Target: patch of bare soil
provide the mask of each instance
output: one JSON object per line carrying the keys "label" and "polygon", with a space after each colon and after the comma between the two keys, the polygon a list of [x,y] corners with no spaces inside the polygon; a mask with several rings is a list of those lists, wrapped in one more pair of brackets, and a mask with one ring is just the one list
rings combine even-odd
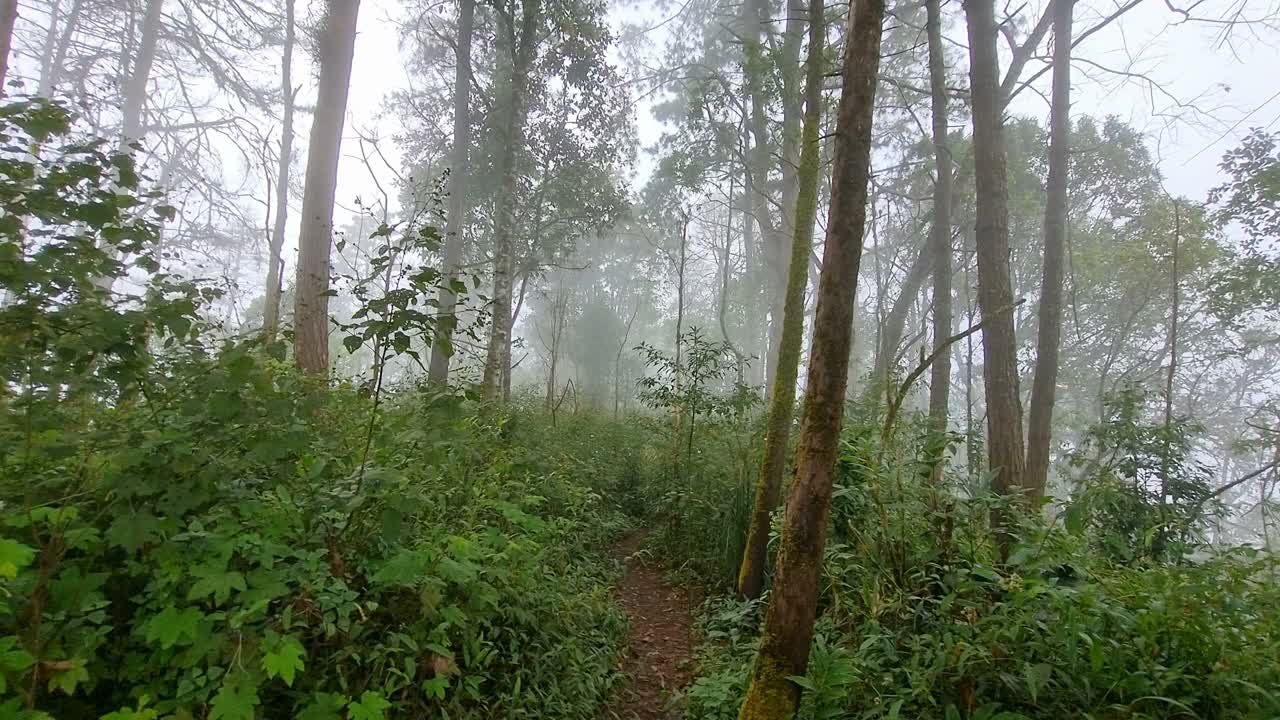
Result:
{"label": "patch of bare soil", "polygon": [[614,550],[615,556],[626,563],[626,572],[617,589],[618,601],[628,615],[630,623],[622,671],[626,678],[625,686],[618,690],[604,718],[623,720],[679,720],[683,714],[675,699],[692,679],[694,670],[691,601],[685,589],[666,583],[661,566],[652,560],[636,553],[646,534],[643,530],[626,536]]}

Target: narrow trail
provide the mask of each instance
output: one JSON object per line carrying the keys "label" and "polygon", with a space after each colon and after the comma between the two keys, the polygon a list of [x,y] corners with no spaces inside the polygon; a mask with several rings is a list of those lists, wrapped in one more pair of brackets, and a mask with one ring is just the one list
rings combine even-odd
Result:
{"label": "narrow trail", "polygon": [[609,720],[678,720],[683,716],[680,708],[672,703],[673,697],[691,682],[694,670],[691,601],[686,591],[665,581],[661,567],[643,557],[632,557],[644,539],[647,531],[636,531],[627,536],[614,548],[614,555],[626,564],[625,574],[617,588],[618,601],[629,617],[627,648],[621,667],[627,683],[615,696],[604,716]]}

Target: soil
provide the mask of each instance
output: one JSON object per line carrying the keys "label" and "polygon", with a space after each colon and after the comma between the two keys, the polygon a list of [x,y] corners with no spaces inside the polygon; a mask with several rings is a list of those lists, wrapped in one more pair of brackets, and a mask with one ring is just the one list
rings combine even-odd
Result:
{"label": "soil", "polygon": [[666,583],[661,565],[649,558],[635,555],[645,536],[645,531],[630,533],[614,549],[615,556],[626,565],[625,575],[616,589],[618,601],[629,617],[627,648],[621,668],[626,680],[605,714],[605,718],[623,720],[680,720],[683,716],[679,703],[680,693],[692,679],[694,669],[691,600],[685,589]]}

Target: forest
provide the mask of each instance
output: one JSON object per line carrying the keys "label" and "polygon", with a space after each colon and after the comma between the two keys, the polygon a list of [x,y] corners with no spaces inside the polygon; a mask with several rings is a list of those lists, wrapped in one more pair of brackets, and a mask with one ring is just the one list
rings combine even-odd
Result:
{"label": "forest", "polygon": [[0,0],[0,720],[837,720],[1277,720],[1280,707],[1280,100],[1271,73],[1280,54],[1279,0]]}

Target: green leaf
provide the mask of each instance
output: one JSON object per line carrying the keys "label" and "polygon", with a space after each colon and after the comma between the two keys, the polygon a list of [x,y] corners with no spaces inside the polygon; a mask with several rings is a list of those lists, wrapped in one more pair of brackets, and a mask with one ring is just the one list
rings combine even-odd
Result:
{"label": "green leaf", "polygon": [[260,704],[256,686],[244,673],[229,677],[214,697],[210,707],[209,720],[254,720],[255,714],[254,708]]}
{"label": "green leaf", "polygon": [[361,337],[357,335],[349,335],[343,338],[343,344],[349,353],[355,353],[360,348],[363,343],[363,341]]}
{"label": "green leaf", "polygon": [[200,579],[192,586],[187,596],[188,601],[213,596],[216,603],[221,604],[228,599],[233,591],[243,591],[247,588],[244,577],[240,572],[232,571],[211,571],[207,569],[200,569],[195,572]]}
{"label": "green leaf", "polygon": [[268,650],[262,659],[261,665],[268,678],[281,677],[290,688],[298,671],[304,669],[305,649],[294,635],[286,635],[268,639]]}
{"label": "green leaf", "polygon": [[349,720],[385,720],[384,711],[392,706],[381,693],[370,691],[365,691],[358,701],[351,702],[347,709]]}
{"label": "green leaf", "polygon": [[35,553],[34,549],[28,546],[6,538],[0,538],[0,577],[12,579],[16,577],[19,570],[29,565],[34,557]]}
{"label": "green leaf", "polygon": [[66,695],[73,695],[78,685],[89,680],[89,674],[87,670],[85,659],[77,658],[70,661],[70,668],[55,671],[50,677],[47,685],[49,690],[61,689]]}
{"label": "green leaf", "polygon": [[1024,665],[1024,677],[1033,703],[1038,701],[1038,695],[1048,682],[1053,670],[1052,665],[1042,663],[1033,665],[1029,663]]}
{"label": "green leaf", "polygon": [[148,642],[159,643],[162,648],[167,649],[179,644],[191,644],[196,640],[198,625],[204,616],[197,608],[189,607],[180,610],[170,605],[147,622],[145,637]]}
{"label": "green leaf", "polygon": [[345,696],[331,693],[317,692],[312,700],[297,716],[296,720],[342,720],[340,713],[343,708],[347,706],[349,699]]}

